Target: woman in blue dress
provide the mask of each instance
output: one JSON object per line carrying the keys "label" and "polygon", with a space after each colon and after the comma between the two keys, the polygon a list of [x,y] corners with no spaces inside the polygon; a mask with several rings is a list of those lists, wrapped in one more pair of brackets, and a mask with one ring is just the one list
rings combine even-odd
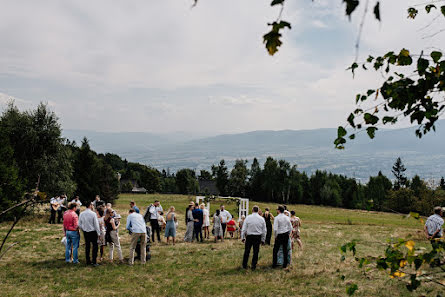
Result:
{"label": "woman in blue dress", "polygon": [[168,213],[167,212],[166,219],[165,236],[167,240],[167,244],[169,244],[169,238],[172,237],[172,242],[174,246],[175,244],[176,230],[177,219],[175,213],[175,207],[173,206],[171,206]]}

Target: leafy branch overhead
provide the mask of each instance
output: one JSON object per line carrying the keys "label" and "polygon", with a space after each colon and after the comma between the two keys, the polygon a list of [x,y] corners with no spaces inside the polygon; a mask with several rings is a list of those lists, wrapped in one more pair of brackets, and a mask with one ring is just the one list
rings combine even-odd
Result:
{"label": "leafy branch overhead", "polygon": [[[390,51],[384,55],[376,57],[370,56],[362,63],[356,61],[348,68],[354,77],[358,69],[367,70],[371,68],[381,73],[385,78],[384,82],[379,88],[369,90],[362,94],[358,94],[355,98],[357,107],[347,118],[347,124],[338,128],[337,137],[334,142],[336,148],[343,149],[348,138],[351,140],[356,138],[356,134],[365,131],[370,138],[374,138],[380,126],[395,124],[401,118],[408,117],[412,123],[417,124],[416,136],[420,138],[431,130],[435,130],[435,123],[444,110],[445,72],[445,61],[441,50],[426,51],[416,54],[411,53],[407,48],[395,51]],[[268,24],[271,30],[262,36],[267,52],[271,55],[276,54],[283,43],[282,38],[283,29],[291,29],[291,23],[281,19],[286,0],[271,0],[270,6],[280,8],[277,19]],[[439,18],[445,17],[445,5],[435,6],[439,3],[445,3],[445,1],[439,0],[425,4],[421,4],[407,8],[407,17],[414,20],[420,12],[416,7],[424,6],[424,12],[433,17],[430,23],[427,27],[434,28]],[[368,12],[369,4],[373,7],[372,11],[376,20],[381,21],[380,0],[342,0],[346,16],[350,19],[353,13],[357,11],[361,4],[365,5],[364,13]],[[445,32],[444,28],[429,37],[433,37],[440,33]],[[348,135],[347,127],[352,128],[353,132]],[[359,38],[363,25],[364,15],[360,27]],[[359,40],[355,46],[358,50]],[[198,0],[194,0],[196,5]]]}
{"label": "leafy branch overhead", "polygon": [[[358,132],[365,131],[370,138],[374,138],[379,125],[395,124],[401,117],[409,117],[411,122],[419,125],[416,134],[419,138],[431,130],[435,130],[435,124],[444,108],[443,92],[445,87],[445,62],[442,58],[442,52],[435,50],[427,54],[413,55],[408,49],[403,49],[397,54],[392,51],[376,58],[371,56],[361,65],[356,61],[348,68],[354,76],[360,65],[363,70],[370,68],[387,74],[386,81],[378,88],[369,90],[365,93],[356,95],[357,108],[347,117],[347,125],[338,127],[337,137],[334,142],[336,148],[343,149],[348,138],[353,140]],[[267,51],[270,55],[274,55],[282,44],[280,29],[291,28],[291,24],[280,19],[286,0],[273,0],[270,5],[273,6],[282,5],[277,20],[270,25],[272,30],[263,36]],[[345,14],[350,18],[360,5],[360,0],[343,0],[345,7]],[[436,10],[445,17],[445,5],[439,8],[433,4],[427,4],[424,9],[428,15]],[[379,21],[381,20],[380,1],[374,1],[373,16]],[[411,69],[415,67],[413,75],[405,75],[392,70],[394,67],[404,69],[403,67]],[[408,11],[408,18],[415,19],[419,12],[417,8],[411,7]],[[364,103],[381,99],[378,103],[366,108],[362,107]],[[355,132],[348,135],[346,127],[351,127]],[[368,5],[368,1],[361,1]]]}
{"label": "leafy branch overhead", "polygon": [[[431,283],[441,287],[445,287],[441,280],[444,276],[445,270],[440,260],[443,259],[445,248],[445,241],[438,239],[432,241],[430,250],[421,247],[417,248],[414,240],[399,239],[395,240],[390,240],[385,250],[384,255],[376,257],[372,256],[368,257],[357,257],[357,246],[359,242],[355,240],[347,243],[340,247],[341,255],[340,262],[346,261],[346,256],[348,252],[352,252],[353,257],[358,264],[358,268],[364,269],[364,271],[369,272],[375,269],[386,272],[390,278],[399,280],[405,283],[406,288],[410,291],[414,291],[423,283]],[[358,288],[357,284],[351,284],[346,289],[348,295],[353,295]],[[412,212],[414,218],[419,219],[419,215]]]}

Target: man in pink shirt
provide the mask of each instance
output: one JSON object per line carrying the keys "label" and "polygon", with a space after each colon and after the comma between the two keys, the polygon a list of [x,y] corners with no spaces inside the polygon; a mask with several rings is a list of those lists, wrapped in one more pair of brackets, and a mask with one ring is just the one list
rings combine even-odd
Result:
{"label": "man in pink shirt", "polygon": [[63,227],[65,234],[66,238],[66,242],[65,261],[70,264],[71,252],[71,247],[73,250],[73,264],[79,264],[78,257],[78,250],[80,238],[78,222],[78,217],[76,213],[77,207],[77,203],[70,203],[68,206],[68,210],[64,213],[63,218]]}

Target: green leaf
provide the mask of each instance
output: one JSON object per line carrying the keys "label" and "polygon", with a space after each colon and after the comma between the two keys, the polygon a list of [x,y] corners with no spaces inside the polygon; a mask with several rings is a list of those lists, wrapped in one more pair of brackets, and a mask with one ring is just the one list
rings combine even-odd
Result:
{"label": "green leaf", "polygon": [[355,140],[355,134],[351,134],[349,137],[349,139],[353,140],[354,138]]}
{"label": "green leaf", "polygon": [[382,120],[383,124],[385,124],[389,123],[394,124],[396,122],[396,118],[394,117],[388,116],[384,116]]}
{"label": "green leaf", "polygon": [[433,8],[437,9],[437,7],[435,5],[431,4],[430,5],[426,5],[425,8],[426,12],[429,13],[430,13],[431,9]]}
{"label": "green leaf", "polygon": [[438,62],[442,56],[442,53],[438,51],[434,51],[430,54],[432,58],[435,63],[439,63]]}
{"label": "green leaf", "polygon": [[348,286],[347,285],[346,292],[349,295],[347,296],[352,296],[358,288],[357,284],[352,284]]}
{"label": "green leaf", "polygon": [[277,22],[267,24],[272,27],[271,31],[267,33],[263,36],[263,43],[265,43],[266,48],[268,51],[269,55],[274,55],[278,50],[278,49],[282,44],[280,37],[282,36],[280,32],[281,29],[287,28],[291,29],[291,24],[285,21],[280,21],[279,23]]}
{"label": "green leaf", "polygon": [[445,16],[445,5],[443,6],[441,6],[441,11],[444,16]]}
{"label": "green leaf", "polygon": [[346,15],[350,17],[351,15],[355,10],[359,4],[359,1],[357,0],[343,0],[344,3],[346,3]]}
{"label": "green leaf", "polygon": [[373,115],[369,113],[365,113],[364,115],[364,119],[366,124],[370,124],[373,125],[377,123],[379,119],[378,117]]}
{"label": "green leaf", "polygon": [[351,70],[354,78],[355,75],[355,69],[358,68],[358,65],[355,61],[351,66],[346,69],[347,70]]}
{"label": "green leaf", "polygon": [[367,96],[369,96],[373,94],[374,92],[375,94],[375,90],[369,89],[367,92]]}
{"label": "green leaf", "polygon": [[419,213],[415,212],[410,212],[409,215],[409,217],[416,218],[414,219],[419,219],[420,217]]}
{"label": "green leaf", "polygon": [[412,63],[412,58],[411,58],[409,50],[405,49],[402,49],[399,54],[397,62],[398,62],[398,65],[403,66],[411,65]]}
{"label": "green leaf", "polygon": [[354,114],[352,113],[348,116],[347,120],[350,125],[354,128],[355,128],[354,118],[355,118]]}
{"label": "green leaf", "polygon": [[338,138],[340,138],[344,137],[347,133],[347,131],[343,128],[345,127],[339,126],[338,129]]}
{"label": "green leaf", "polygon": [[368,64],[369,63],[373,61],[374,57],[373,56],[369,56],[367,59]]}
{"label": "green leaf", "polygon": [[417,69],[420,75],[421,75],[425,74],[426,70],[427,69],[429,65],[429,61],[425,59],[421,58],[419,58],[417,62]]}
{"label": "green leaf", "polygon": [[408,9],[408,18],[412,18],[413,19],[417,16],[418,12],[418,10],[412,7],[411,7],[409,8]]}
{"label": "green leaf", "polygon": [[285,0],[274,0],[271,2],[271,6],[274,6],[279,4],[283,4]]}
{"label": "green leaf", "polygon": [[375,131],[379,129],[376,127],[368,127],[366,130],[369,137],[372,139],[375,137]]}
{"label": "green leaf", "polygon": [[380,14],[380,2],[378,1],[375,6],[374,8],[374,12],[373,10],[376,19],[380,21],[381,21]]}

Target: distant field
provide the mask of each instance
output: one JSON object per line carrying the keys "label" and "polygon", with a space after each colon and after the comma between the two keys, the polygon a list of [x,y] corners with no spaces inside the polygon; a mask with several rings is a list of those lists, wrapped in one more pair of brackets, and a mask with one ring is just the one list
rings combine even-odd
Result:
{"label": "distant field", "polygon": [[[386,239],[393,237],[413,238],[422,241],[421,227],[415,220],[392,214],[349,210],[314,206],[292,205],[288,208],[295,210],[302,220],[302,239],[305,251],[294,251],[291,271],[271,270],[272,256],[272,247],[261,247],[257,272],[245,271],[240,268],[244,246],[239,240],[227,240],[223,243],[206,242],[202,244],[187,244],[182,242],[185,229],[184,220],[184,211],[188,201],[195,199],[191,196],[175,195],[121,195],[115,207],[123,216],[124,226],[129,202],[134,199],[143,212],[148,204],[156,199],[160,200],[165,210],[172,205],[176,207],[180,222],[178,236],[181,241],[175,247],[156,243],[152,248],[152,259],[144,267],[137,262],[134,267],[116,264],[105,264],[96,268],[84,266],[84,251],[82,238],[79,257],[82,263],[78,266],[64,264],[64,248],[60,241],[63,235],[61,225],[47,225],[47,215],[21,222],[10,237],[10,242],[20,243],[10,251],[0,263],[0,296],[155,296],[345,296],[345,285],[351,281],[359,284],[358,296],[419,296],[433,293],[433,288],[426,285],[413,295],[409,293],[402,282],[390,279],[381,273],[364,276],[356,267],[356,263],[349,260],[340,263],[339,246],[352,239],[359,240],[359,255],[376,255],[384,251]],[[122,226],[119,231],[124,255],[127,261],[129,250],[129,236]],[[0,235],[5,235],[8,225],[3,223],[0,227]],[[226,204],[227,209],[233,213],[237,204]],[[276,205],[259,203],[260,208],[269,207],[274,210]],[[210,206],[213,212],[220,202],[216,201]],[[340,275],[345,275],[345,282],[340,279]],[[423,241],[424,247],[429,245]]]}

